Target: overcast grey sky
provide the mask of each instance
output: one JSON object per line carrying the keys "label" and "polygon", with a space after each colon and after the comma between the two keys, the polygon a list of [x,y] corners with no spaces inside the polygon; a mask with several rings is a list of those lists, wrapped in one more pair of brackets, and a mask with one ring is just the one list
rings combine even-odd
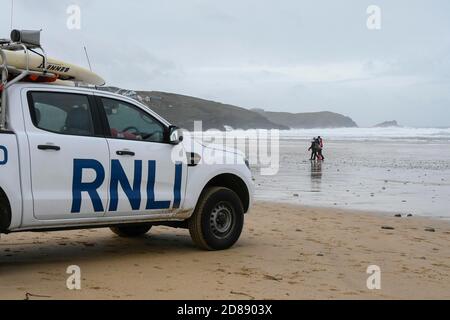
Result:
{"label": "overcast grey sky", "polygon": [[[166,91],[196,96],[250,108],[258,107],[268,110],[298,112],[329,110],[351,116],[360,126],[369,126],[381,121],[396,119],[402,124],[412,126],[450,126],[450,1],[372,0],[312,1],[290,0],[161,0],[157,1],[131,0],[87,0],[83,1],[53,0],[14,0],[14,27],[24,29],[43,28],[42,40],[49,55],[83,65],[87,65],[82,46],[88,47],[94,69],[106,79],[108,84],[133,89]],[[369,30],[366,25],[367,17],[366,8],[373,3],[381,8],[381,30]],[[68,17],[66,10],[70,4],[77,4],[81,9],[81,30],[69,30],[66,25]],[[7,37],[10,29],[9,9],[11,0],[1,0],[0,37]]]}

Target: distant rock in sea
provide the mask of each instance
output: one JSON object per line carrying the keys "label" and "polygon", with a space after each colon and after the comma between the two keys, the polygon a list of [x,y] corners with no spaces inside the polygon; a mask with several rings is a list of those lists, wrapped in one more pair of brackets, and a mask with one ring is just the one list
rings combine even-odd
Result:
{"label": "distant rock in sea", "polygon": [[391,120],[393,121],[386,121],[378,124],[373,127],[376,127],[380,128],[393,127],[400,127],[400,126],[396,120]]}

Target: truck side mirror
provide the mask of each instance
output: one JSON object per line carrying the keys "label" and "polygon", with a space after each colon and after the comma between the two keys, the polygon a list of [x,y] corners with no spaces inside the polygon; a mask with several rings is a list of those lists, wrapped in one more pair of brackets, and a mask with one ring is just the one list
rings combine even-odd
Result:
{"label": "truck side mirror", "polygon": [[171,144],[176,145],[182,142],[183,141],[183,137],[182,130],[176,126],[171,126],[168,128],[168,132],[169,142]]}

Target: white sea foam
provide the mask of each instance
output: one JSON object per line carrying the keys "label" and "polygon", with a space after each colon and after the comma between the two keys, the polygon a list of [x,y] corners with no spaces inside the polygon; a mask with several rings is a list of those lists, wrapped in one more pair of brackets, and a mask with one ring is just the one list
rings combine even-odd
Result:
{"label": "white sea foam", "polygon": [[[327,140],[374,141],[395,141],[400,140],[403,142],[425,142],[429,141],[444,142],[450,142],[450,128],[422,128],[400,127],[388,127],[386,128],[327,128],[305,129],[300,129],[282,130],[278,132],[281,139],[298,140],[309,140],[320,135]],[[194,137],[214,137],[216,138],[226,136],[245,137],[252,133],[265,131],[263,130],[245,130],[233,129],[228,126],[226,131],[213,130],[209,130],[205,132],[194,132]]]}
{"label": "white sea foam", "polygon": [[383,141],[390,140],[429,141],[437,140],[450,142],[450,128],[419,128],[397,127],[390,127],[386,128],[346,128],[324,129],[296,129],[279,131],[282,138],[293,139],[311,139],[311,138],[319,135],[330,140],[379,140]]}

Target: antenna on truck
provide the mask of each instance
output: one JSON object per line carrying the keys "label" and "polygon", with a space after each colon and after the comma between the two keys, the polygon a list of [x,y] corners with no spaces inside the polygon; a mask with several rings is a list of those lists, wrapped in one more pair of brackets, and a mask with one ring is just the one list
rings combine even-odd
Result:
{"label": "antenna on truck", "polygon": [[[86,46],[84,46],[85,55],[87,60],[90,71],[92,72],[92,68],[88,52]],[[98,89],[97,85],[93,86],[96,88],[94,89]]]}
{"label": "antenna on truck", "polygon": [[10,31],[14,30],[13,29],[13,21],[14,5],[14,0],[11,0],[11,4],[10,19]]}
{"label": "antenna on truck", "polygon": [[92,70],[92,68],[89,56],[87,50],[86,46],[84,46],[84,49],[86,57],[90,70],[91,72]]}

